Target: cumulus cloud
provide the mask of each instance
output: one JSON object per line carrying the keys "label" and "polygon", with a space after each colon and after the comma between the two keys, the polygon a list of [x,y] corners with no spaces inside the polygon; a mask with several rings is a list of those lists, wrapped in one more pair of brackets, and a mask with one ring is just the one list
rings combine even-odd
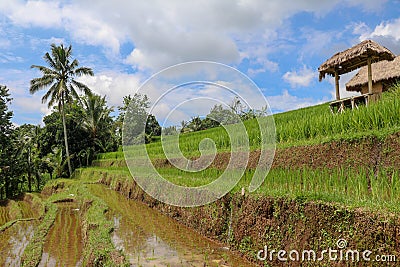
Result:
{"label": "cumulus cloud", "polygon": [[[300,0],[284,6],[280,0],[265,1],[261,0],[239,1],[223,0],[208,0],[199,2],[185,1],[146,1],[98,0],[94,6],[93,1],[85,0],[63,2],[41,1],[29,0],[25,2],[15,1],[1,1],[0,6],[0,11],[8,17],[14,24],[26,27],[64,28],[76,41],[91,45],[103,46],[110,54],[118,54],[121,45],[125,42],[132,42],[135,46],[125,61],[139,69],[146,69],[157,70],[164,67],[185,61],[198,60],[211,60],[231,64],[236,64],[245,57],[256,66],[251,66],[250,74],[255,74],[267,71],[277,71],[278,64],[268,59],[270,49],[264,49],[258,44],[273,44],[274,39],[273,32],[285,19],[299,12],[312,12],[320,16],[328,12],[337,5],[361,6],[367,9],[377,8],[382,5],[385,1],[363,0]],[[254,50],[254,43],[258,48]]]}
{"label": "cumulus cloud", "polygon": [[21,97],[15,98],[12,103],[12,107],[13,107],[20,112],[25,113],[34,113],[39,111],[43,116],[48,115],[51,113],[51,109],[48,108],[47,103],[42,103],[41,100],[41,96],[37,95],[31,95],[33,96]]}
{"label": "cumulus cloud", "polygon": [[305,65],[303,68],[298,71],[292,71],[286,72],[283,76],[283,80],[290,84],[292,88],[299,87],[305,87],[309,86],[316,77],[317,73],[315,70],[308,68]]}
{"label": "cumulus cloud", "polygon": [[354,30],[355,34],[359,35],[359,40],[362,41],[368,39],[372,39],[378,42],[389,49],[397,55],[400,54],[400,17],[396,19],[391,21],[386,21],[382,22],[373,29],[370,29],[365,23],[361,23],[357,24]]}
{"label": "cumulus cloud", "polygon": [[[109,104],[116,106],[121,104],[123,96],[134,93],[143,80],[144,71],[157,71],[164,67],[185,61],[200,60],[216,61],[232,65],[243,63],[248,68],[247,73],[252,76],[266,72],[277,72],[280,67],[278,62],[271,59],[271,55],[285,50],[289,43],[282,34],[285,30],[285,21],[296,13],[309,12],[322,17],[338,6],[355,6],[370,10],[378,9],[384,5],[385,1],[367,0],[302,0],[294,1],[289,5],[285,5],[279,0],[244,0],[165,1],[161,0],[149,1],[99,0],[94,4],[92,0],[50,1],[36,0],[24,1],[0,1],[0,12],[6,19],[1,20],[0,35],[0,48],[10,47],[8,26],[31,28],[57,29],[68,34],[62,37],[79,43],[103,48],[107,55],[119,59],[124,58],[124,63],[132,65],[137,72],[133,74],[125,74],[107,70],[116,68],[108,65],[93,77],[82,77],[82,81],[89,85],[95,92],[106,95]],[[382,23],[372,30],[360,27],[358,34],[376,39],[383,38],[390,48],[395,52],[398,45],[400,24],[399,19]],[[312,31],[307,30],[310,34],[304,37],[308,43],[303,49],[308,56],[314,52],[332,46],[334,32]],[[301,69],[288,71],[282,77],[292,87],[309,86],[315,77],[312,70],[306,66]],[[281,95],[271,97],[277,104],[276,109],[285,110],[315,103],[311,98],[300,98],[285,92]],[[63,42],[63,38],[53,38],[46,40],[32,40],[30,44],[39,46],[44,42]],[[19,60],[4,52],[0,57],[0,61]],[[159,106],[160,113],[166,113],[171,106]],[[145,93],[150,96],[157,93],[157,87]],[[39,106],[31,107],[27,104],[26,108],[41,110]],[[92,55],[87,55],[82,62],[87,62]],[[97,69],[102,62],[96,58]],[[16,105],[23,107],[22,99]],[[15,35],[15,39],[28,37]],[[121,47],[127,43],[122,54]],[[20,45],[26,44],[21,41]]]}
{"label": "cumulus cloud", "polygon": [[31,27],[29,26],[49,28],[60,27],[62,24],[62,20],[61,7],[59,2],[35,1],[30,1],[25,2],[15,1],[2,1],[0,4],[0,10],[7,14],[8,18],[15,24],[24,27]]}
{"label": "cumulus cloud", "polygon": [[266,96],[267,99],[271,108],[271,109],[274,113],[287,111],[315,105],[326,102],[329,100],[325,99],[316,100],[311,97],[305,98],[300,97],[293,95],[292,95],[287,91],[289,90],[283,90],[282,94],[273,96]]}
{"label": "cumulus cloud", "polygon": [[141,77],[137,74],[126,74],[114,72],[109,71],[97,74],[94,76],[84,76],[79,78],[79,80],[88,86],[94,92],[101,95],[106,95],[106,99],[109,105],[116,107],[122,104],[123,97],[129,95],[133,95],[137,91],[141,84]]}

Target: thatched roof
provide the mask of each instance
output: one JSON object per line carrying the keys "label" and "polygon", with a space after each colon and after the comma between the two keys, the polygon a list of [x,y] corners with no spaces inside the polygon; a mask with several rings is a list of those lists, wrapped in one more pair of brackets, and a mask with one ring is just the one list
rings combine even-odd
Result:
{"label": "thatched roof", "polygon": [[[373,83],[393,79],[400,78],[400,56],[398,56],[392,61],[388,61],[386,60],[374,63],[371,65],[372,69],[372,79]],[[362,86],[368,83],[368,71],[367,66],[363,66],[359,71],[346,85],[346,91],[361,91]]]}
{"label": "thatched roof", "polygon": [[337,71],[339,75],[352,71],[363,66],[367,65],[367,60],[369,56],[373,62],[384,60],[392,60],[396,57],[391,51],[384,47],[371,40],[366,40],[357,45],[350,48],[344,51],[337,53],[325,62],[318,68],[319,74],[319,80],[321,81],[325,76],[327,74],[334,76],[335,71]]}

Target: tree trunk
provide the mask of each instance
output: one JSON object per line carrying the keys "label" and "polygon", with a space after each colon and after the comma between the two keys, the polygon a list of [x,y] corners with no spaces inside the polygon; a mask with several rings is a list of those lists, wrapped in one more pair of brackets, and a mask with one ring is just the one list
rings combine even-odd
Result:
{"label": "tree trunk", "polygon": [[28,191],[31,192],[32,192],[32,183],[31,170],[32,172],[31,163],[31,159],[30,155],[31,151],[29,146],[28,149],[28,166],[27,170],[28,174]]}
{"label": "tree trunk", "polygon": [[72,171],[70,159],[69,152],[68,142],[67,137],[67,132],[65,116],[64,107],[64,103],[61,103],[61,109],[63,125],[64,137],[66,153],[66,156],[68,165],[69,177],[72,175]]}
{"label": "tree trunk", "polygon": [[28,191],[31,192],[32,192],[32,186],[31,183],[32,185],[31,181],[32,177],[31,176],[31,172],[29,168],[28,173]]}
{"label": "tree trunk", "polygon": [[36,191],[40,192],[40,182],[41,178],[39,173],[38,172],[37,170],[35,173],[36,183],[36,185],[37,183],[36,188],[37,186]]}

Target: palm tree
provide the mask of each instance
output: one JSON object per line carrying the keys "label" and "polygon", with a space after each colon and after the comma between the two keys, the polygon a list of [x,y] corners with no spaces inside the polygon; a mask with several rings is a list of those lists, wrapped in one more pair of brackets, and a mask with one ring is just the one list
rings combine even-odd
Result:
{"label": "palm tree", "polygon": [[74,98],[79,99],[77,90],[89,94],[91,90],[84,84],[78,81],[74,78],[86,75],[94,76],[91,68],[85,67],[78,67],[79,63],[77,59],[72,59],[72,46],[64,47],[63,44],[57,46],[53,43],[51,46],[51,55],[47,52],[43,57],[48,66],[49,67],[44,66],[32,65],[31,68],[36,68],[44,75],[41,77],[32,79],[30,83],[30,93],[33,94],[40,90],[49,88],[42,98],[42,103],[48,102],[49,109],[50,107],[57,103],[59,112],[61,113],[62,117],[66,155],[68,165],[69,175],[73,174],[70,161],[65,115],[65,104],[71,102]]}

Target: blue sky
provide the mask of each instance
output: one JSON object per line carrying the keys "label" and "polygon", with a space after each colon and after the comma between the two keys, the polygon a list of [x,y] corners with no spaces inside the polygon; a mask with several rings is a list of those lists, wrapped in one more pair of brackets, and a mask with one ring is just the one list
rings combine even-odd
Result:
{"label": "blue sky", "polygon": [[[0,83],[8,87],[14,99],[11,108],[14,112],[13,122],[17,124],[29,123],[40,124],[44,115],[49,113],[47,106],[41,103],[41,94],[29,95],[29,81],[40,74],[29,67],[33,64],[44,65],[42,57],[50,48],[51,43],[72,44],[75,57],[85,66],[92,67],[96,76],[82,78],[95,92],[107,96],[108,103],[113,106],[121,104],[123,96],[131,94],[151,75],[166,67],[179,63],[196,60],[208,60],[227,64],[238,69],[250,77],[264,93],[273,111],[278,112],[329,101],[334,98],[334,86],[331,77],[318,83],[317,67],[335,53],[367,39],[372,39],[387,47],[396,55],[400,54],[400,1],[368,0],[300,0],[296,1],[262,0],[142,1],[98,0],[38,1],[0,0]],[[342,96],[348,96],[343,85],[353,76],[354,72],[341,77]]]}

